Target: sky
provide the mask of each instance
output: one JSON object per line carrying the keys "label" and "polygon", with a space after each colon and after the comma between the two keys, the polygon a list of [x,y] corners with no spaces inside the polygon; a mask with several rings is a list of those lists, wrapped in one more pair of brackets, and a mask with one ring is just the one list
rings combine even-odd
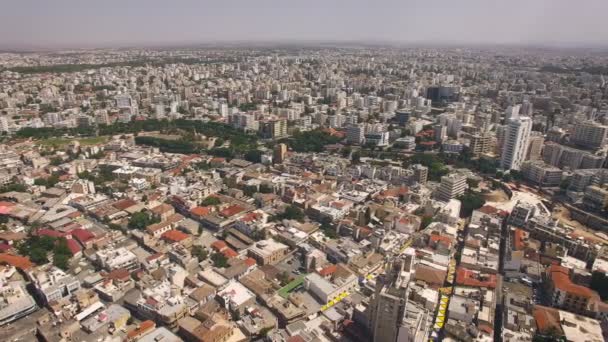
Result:
{"label": "sky", "polygon": [[164,45],[229,42],[291,42],[314,41],[384,42],[434,44],[492,44],[598,46],[608,46],[608,0],[324,0],[128,0],[0,0],[0,48],[27,47],[94,47]]}

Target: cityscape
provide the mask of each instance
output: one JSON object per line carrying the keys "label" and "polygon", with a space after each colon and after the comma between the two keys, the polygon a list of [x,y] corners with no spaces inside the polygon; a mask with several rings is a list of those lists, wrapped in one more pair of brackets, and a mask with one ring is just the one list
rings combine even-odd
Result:
{"label": "cityscape", "polygon": [[196,342],[274,341],[279,342],[606,341],[608,332],[608,48],[520,44],[446,44],[344,40],[332,39],[221,42],[154,46],[146,44],[89,47],[44,41],[45,48],[6,47],[0,51],[0,338],[5,341]]}

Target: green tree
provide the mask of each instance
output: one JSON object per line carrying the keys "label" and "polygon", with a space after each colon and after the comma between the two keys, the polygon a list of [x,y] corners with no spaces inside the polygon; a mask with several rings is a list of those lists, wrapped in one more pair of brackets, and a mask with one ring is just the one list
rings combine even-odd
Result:
{"label": "green tree", "polygon": [[143,230],[148,226],[152,224],[160,222],[160,219],[150,213],[146,211],[141,211],[133,214],[130,219],[128,223],[128,227],[132,229],[136,229]]}
{"label": "green tree", "polygon": [[192,255],[196,257],[197,257],[198,261],[201,262],[207,259],[208,255],[208,251],[203,247],[199,245],[195,245],[192,249]]}
{"label": "green tree", "polygon": [[431,224],[434,220],[432,216],[423,216],[421,223],[421,228],[423,229],[427,227]]}
{"label": "green tree", "polygon": [[305,216],[302,210],[294,205],[290,205],[285,208],[285,209],[283,213],[279,214],[274,217],[274,220],[279,221],[283,220],[283,219],[300,221],[300,222],[304,221]]}
{"label": "green tree", "polygon": [[218,197],[214,196],[208,196],[199,204],[202,206],[213,206],[221,204],[221,200]]}
{"label": "green tree", "polygon": [[221,253],[216,253],[211,256],[211,260],[212,260],[215,267],[222,268],[226,268],[229,266],[228,261],[228,259]]}
{"label": "green tree", "polygon": [[467,191],[466,193],[458,198],[461,202],[461,209],[460,214],[462,218],[471,216],[473,211],[480,208],[485,204],[485,200],[482,195],[476,192],[471,191]]}
{"label": "green tree", "polygon": [[41,265],[48,263],[47,255],[47,251],[43,249],[39,248],[32,248],[27,255],[29,256],[30,260],[36,264]]}

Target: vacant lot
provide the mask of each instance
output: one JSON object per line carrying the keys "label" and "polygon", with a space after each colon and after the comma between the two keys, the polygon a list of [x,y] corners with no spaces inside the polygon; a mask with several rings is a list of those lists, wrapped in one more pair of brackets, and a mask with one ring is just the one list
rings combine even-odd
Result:
{"label": "vacant lot", "polygon": [[69,144],[74,141],[78,141],[81,146],[94,145],[106,142],[109,139],[105,136],[98,136],[100,137],[76,138],[50,138],[37,141],[37,143],[43,146],[47,146],[57,148],[65,146]]}

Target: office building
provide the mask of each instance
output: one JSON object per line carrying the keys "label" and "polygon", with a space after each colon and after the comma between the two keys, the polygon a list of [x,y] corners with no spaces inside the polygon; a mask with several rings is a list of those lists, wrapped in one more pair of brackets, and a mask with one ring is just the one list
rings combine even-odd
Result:
{"label": "office building", "polygon": [[532,121],[529,117],[522,117],[510,120],[507,126],[501,158],[501,167],[505,170],[519,170],[526,157],[528,151],[529,139],[530,133],[531,133]]}

